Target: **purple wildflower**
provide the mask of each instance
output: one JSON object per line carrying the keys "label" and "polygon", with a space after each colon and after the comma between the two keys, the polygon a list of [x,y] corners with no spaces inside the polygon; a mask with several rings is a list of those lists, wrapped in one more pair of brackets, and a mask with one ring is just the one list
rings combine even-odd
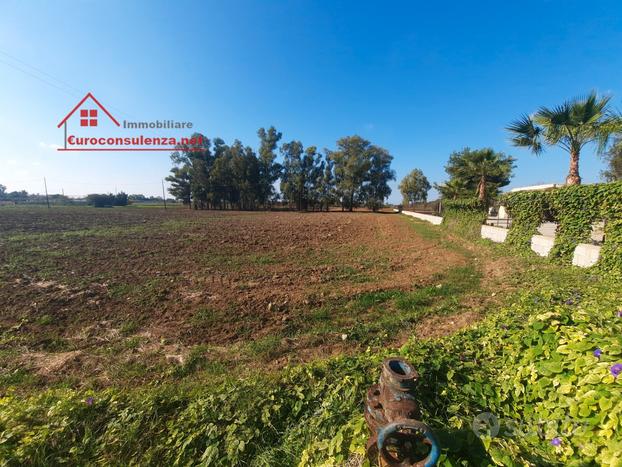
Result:
{"label": "purple wildflower", "polygon": [[561,445],[562,442],[560,438],[558,437],[556,437],[552,439],[550,443],[551,445],[556,447]]}
{"label": "purple wildflower", "polygon": [[86,404],[90,406],[93,405],[94,401],[94,398],[92,397],[88,397],[85,401]]}
{"label": "purple wildflower", "polygon": [[619,376],[622,372],[622,363],[616,363],[610,367],[610,371],[613,376],[615,377]]}
{"label": "purple wildflower", "polygon": [[565,302],[566,305],[572,305],[574,304],[574,300],[572,299],[567,299]]}
{"label": "purple wildflower", "polygon": [[617,316],[618,318],[622,318],[622,309],[617,312]]}
{"label": "purple wildflower", "polygon": [[593,353],[593,354],[596,358],[600,358],[602,354],[602,350],[600,348],[596,348]]}

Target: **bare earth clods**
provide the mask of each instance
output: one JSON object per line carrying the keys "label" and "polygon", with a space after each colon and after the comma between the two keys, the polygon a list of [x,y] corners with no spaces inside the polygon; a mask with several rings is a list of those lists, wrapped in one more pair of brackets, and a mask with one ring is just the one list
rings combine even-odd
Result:
{"label": "bare earth clods", "polygon": [[[348,318],[339,305],[363,293],[386,290],[408,290],[428,283],[434,274],[465,264],[466,259],[456,252],[440,248],[434,241],[419,237],[400,215],[367,213],[215,212],[174,209],[72,209],[0,211],[0,319],[2,367],[13,372],[16,363],[48,376],[66,371],[80,374],[80,365],[108,379],[111,370],[103,361],[150,361],[157,354],[162,360],[183,362],[193,346],[203,345],[220,358],[236,359],[248,342],[269,342],[249,348],[270,360],[278,360],[287,352],[302,360],[339,351],[348,345],[334,329],[310,332],[325,321],[335,326]],[[267,345],[281,349],[273,356]]]}

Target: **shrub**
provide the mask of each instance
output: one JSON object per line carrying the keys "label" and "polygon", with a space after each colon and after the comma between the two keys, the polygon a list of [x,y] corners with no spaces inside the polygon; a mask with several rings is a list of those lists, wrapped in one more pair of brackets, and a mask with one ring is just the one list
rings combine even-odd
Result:
{"label": "shrub", "polygon": [[87,197],[87,203],[95,207],[127,206],[128,204],[128,198],[127,194],[123,192],[119,192],[119,193],[115,195],[111,194],[89,194]]}
{"label": "shrub", "polygon": [[443,224],[470,238],[477,238],[480,234],[480,227],[486,218],[486,205],[481,202],[476,198],[466,198],[468,199],[449,200],[443,201]]}

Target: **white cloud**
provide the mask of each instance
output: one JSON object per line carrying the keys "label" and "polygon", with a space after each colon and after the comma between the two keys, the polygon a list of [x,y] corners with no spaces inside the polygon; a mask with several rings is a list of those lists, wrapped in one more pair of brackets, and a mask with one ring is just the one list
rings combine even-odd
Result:
{"label": "white cloud", "polygon": [[62,146],[52,143],[39,142],[39,147],[43,148],[48,149],[56,150],[62,147]]}

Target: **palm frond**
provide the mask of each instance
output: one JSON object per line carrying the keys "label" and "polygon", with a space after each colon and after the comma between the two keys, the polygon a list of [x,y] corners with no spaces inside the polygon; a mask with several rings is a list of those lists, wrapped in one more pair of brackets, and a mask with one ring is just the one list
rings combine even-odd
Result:
{"label": "palm frond", "polygon": [[594,139],[597,146],[597,151],[600,155],[605,152],[612,135],[622,134],[622,114],[619,112],[607,110],[605,115],[598,124],[595,129],[596,136]]}
{"label": "palm frond", "polygon": [[604,96],[599,99],[596,93],[593,91],[586,96],[577,98],[572,101],[572,109],[571,118],[574,125],[578,126],[595,124],[602,119],[607,111],[611,96]]}
{"label": "palm frond", "polygon": [[528,115],[523,115],[521,118],[511,123],[506,129],[513,134],[511,141],[513,145],[521,147],[528,147],[536,154],[541,154],[543,150],[542,139],[542,128],[536,124],[534,120]]}

